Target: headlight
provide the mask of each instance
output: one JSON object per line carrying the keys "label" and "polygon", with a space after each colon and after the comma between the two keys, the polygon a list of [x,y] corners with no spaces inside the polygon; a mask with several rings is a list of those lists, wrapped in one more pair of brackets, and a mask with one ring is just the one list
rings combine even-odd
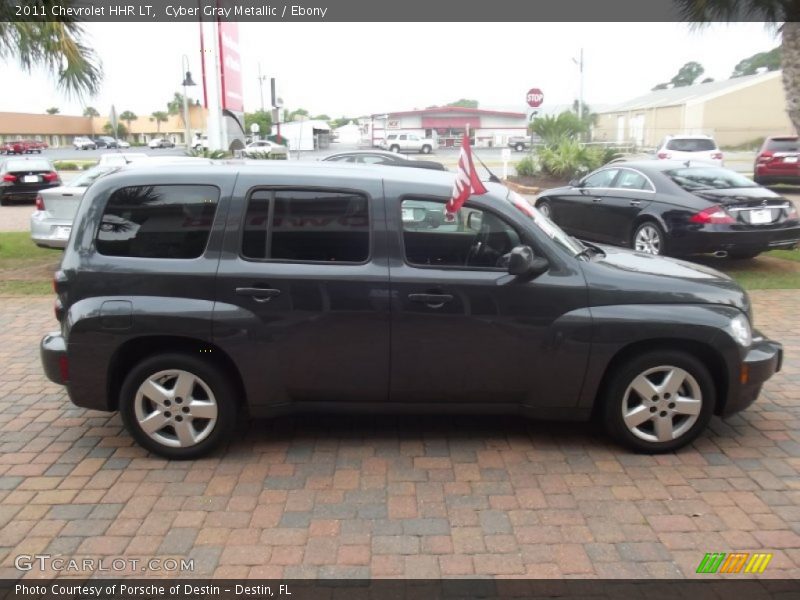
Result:
{"label": "headlight", "polygon": [[749,347],[752,341],[752,336],[750,324],[747,316],[743,314],[739,314],[730,321],[729,330],[734,339],[743,347]]}

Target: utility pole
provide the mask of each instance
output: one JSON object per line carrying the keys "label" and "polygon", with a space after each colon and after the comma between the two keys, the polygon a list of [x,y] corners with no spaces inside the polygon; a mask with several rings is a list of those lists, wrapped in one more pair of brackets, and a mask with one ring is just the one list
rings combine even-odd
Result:
{"label": "utility pole", "polygon": [[579,86],[578,111],[578,117],[582,122],[583,112],[583,79],[584,67],[583,48],[580,48],[579,60],[572,59],[579,66]]}
{"label": "utility pole", "polygon": [[264,81],[266,80],[266,76],[263,76],[261,72],[261,65],[259,61],[258,66],[258,78],[260,90],[261,110],[263,114],[265,107],[264,103],[263,88]]}

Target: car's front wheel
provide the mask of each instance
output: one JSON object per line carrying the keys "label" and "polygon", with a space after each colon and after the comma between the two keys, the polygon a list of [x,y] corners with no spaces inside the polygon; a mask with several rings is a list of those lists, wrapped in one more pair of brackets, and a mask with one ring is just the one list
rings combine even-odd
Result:
{"label": "car's front wheel", "polygon": [[431,146],[427,145],[423,145],[421,151],[424,154],[430,154],[432,149]]}
{"label": "car's front wheel", "polygon": [[636,356],[620,366],[612,374],[601,399],[605,426],[610,435],[622,444],[637,451],[649,453],[659,453],[673,451],[690,443],[705,429],[712,415],[715,401],[715,386],[707,368],[692,355],[680,351],[662,350]]}
{"label": "car's front wheel", "polygon": [[654,255],[660,255],[664,254],[666,245],[664,232],[658,224],[650,221],[646,221],[638,226],[635,231],[632,238],[632,245],[635,250],[641,252]]}
{"label": "car's front wheel", "polygon": [[211,362],[183,354],[160,354],[144,360],[133,368],[125,379],[121,390],[119,409],[124,424],[136,441],[148,450],[169,459],[192,459],[206,454],[228,438],[235,424],[237,409],[235,389],[224,372]]}
{"label": "car's front wheel", "polygon": [[515,146],[515,150],[518,151],[523,151],[524,149],[524,145],[522,144],[518,144]]}

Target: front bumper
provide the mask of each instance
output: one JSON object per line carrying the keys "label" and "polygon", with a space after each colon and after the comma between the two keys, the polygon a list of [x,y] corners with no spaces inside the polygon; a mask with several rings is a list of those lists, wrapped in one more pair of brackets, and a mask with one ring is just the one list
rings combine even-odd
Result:
{"label": "front bumper", "polygon": [[763,383],[781,369],[783,360],[783,348],[781,344],[763,337],[758,331],[753,331],[753,341],[744,358],[739,368],[737,385],[731,389],[726,403],[721,414],[724,418],[747,408],[756,400],[760,393]]}

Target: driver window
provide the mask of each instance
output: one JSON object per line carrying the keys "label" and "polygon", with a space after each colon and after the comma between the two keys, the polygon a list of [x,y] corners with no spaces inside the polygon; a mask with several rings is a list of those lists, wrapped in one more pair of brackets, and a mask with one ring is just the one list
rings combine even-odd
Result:
{"label": "driver window", "polygon": [[605,169],[587,177],[583,182],[582,188],[609,188],[618,173],[618,169]]}
{"label": "driver window", "polygon": [[505,268],[505,255],[522,242],[517,231],[494,213],[470,207],[462,207],[456,214],[454,220],[448,221],[445,217],[445,203],[428,200],[407,199],[402,202],[401,213],[405,259],[411,265],[416,266]]}

